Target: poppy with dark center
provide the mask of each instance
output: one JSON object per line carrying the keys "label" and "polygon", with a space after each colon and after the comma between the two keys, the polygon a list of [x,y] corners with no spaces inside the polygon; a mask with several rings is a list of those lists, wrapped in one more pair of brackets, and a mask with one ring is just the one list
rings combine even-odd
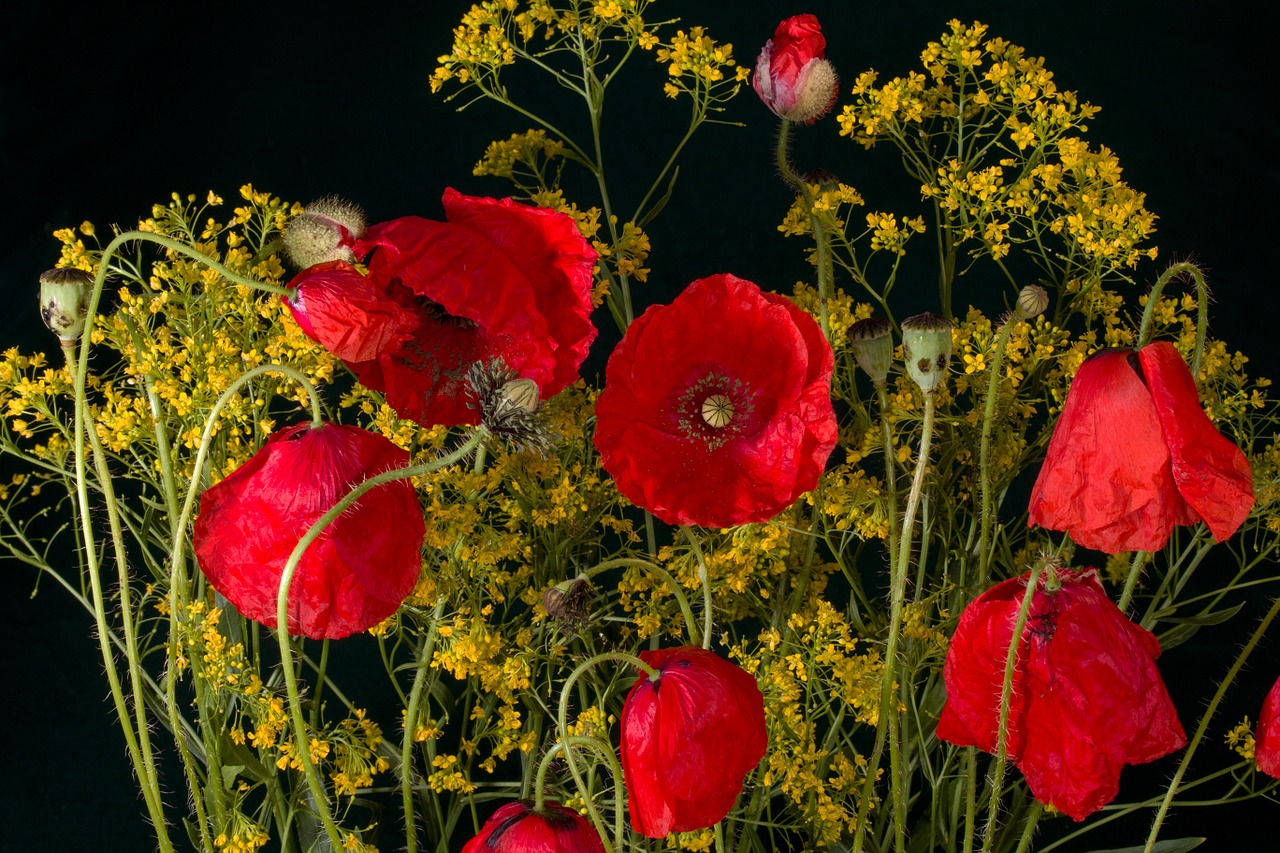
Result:
{"label": "poppy with dark center", "polygon": [[[261,450],[225,479],[204,491],[194,529],[194,551],[208,582],[246,617],[273,628],[277,625],[277,597],[284,565],[304,533],[352,489],[372,476],[408,465],[409,454],[383,437],[356,427],[326,423],[316,428],[306,422],[273,434]],[[293,577],[288,598],[289,633],[315,639],[341,638],[370,628],[392,615],[413,589],[421,571],[421,550],[425,529],[419,501],[408,480],[378,485],[333,521],[305,551]]]}
{"label": "poppy with dark center", "polygon": [[478,834],[464,845],[461,853],[482,853],[489,850],[498,853],[604,853],[604,847],[595,829],[579,813],[558,804],[547,802],[541,811],[536,811],[526,802],[511,802],[500,807],[485,823]]}
{"label": "poppy with dark center", "polygon": [[652,838],[709,827],[723,819],[736,803],[747,774],[756,767],[768,747],[762,695],[753,677],[743,669],[708,650],[692,647],[641,651],[640,658],[658,672],[656,678],[641,676],[626,697],[620,720],[620,752],[632,825],[637,832]]}
{"label": "poppy with dark center", "polygon": [[1273,777],[1280,778],[1280,680],[1277,680],[1267,695],[1260,714],[1255,736],[1255,759],[1259,770]]}
{"label": "poppy with dark center", "polygon": [[596,254],[568,215],[504,200],[463,196],[450,188],[443,199],[447,223],[409,216],[370,226],[354,246],[356,257],[368,257],[368,278],[362,278],[352,267],[321,264],[303,271],[290,283],[296,293],[288,304],[306,332],[341,358],[366,386],[382,392],[399,415],[423,424],[478,424],[479,413],[467,405],[466,376],[473,363],[501,359],[516,375],[536,381],[541,398],[548,398],[573,383],[597,331],[590,321],[593,272]]}
{"label": "poppy with dark center", "polygon": [[1163,548],[1175,525],[1193,525],[1203,520],[1218,542],[1232,535],[1248,515],[1254,501],[1250,466],[1242,451],[1215,429],[1200,405],[1198,393],[1188,367],[1172,344],[1159,340],[1137,351],[1105,350],[1085,360],[1073,380],[1030,499],[1028,524],[1065,531],[1080,545],[1109,553]]}
{"label": "poppy with dark center", "polygon": [[[1186,737],[1154,661],[1161,651],[1155,637],[1126,618],[1100,587],[1095,569],[1057,570],[1055,580],[1040,578],[1020,641],[1010,696],[1006,747],[1009,758],[1024,774],[1035,798],[1080,821],[1116,797],[1122,765],[1150,762],[1184,746]],[[950,643],[944,667],[946,701],[937,728],[939,739],[996,753],[1002,689],[1008,651],[1029,574],[999,583],[967,606]]]}
{"label": "poppy with dark center", "polygon": [[816,485],[838,435],[830,394],[833,353],[816,322],[787,299],[763,292],[751,282],[723,273],[694,282],[668,306],[653,306],[632,324],[607,363],[604,389],[597,402],[595,443],[603,465],[627,499],[671,524],[725,527],[768,520]]}

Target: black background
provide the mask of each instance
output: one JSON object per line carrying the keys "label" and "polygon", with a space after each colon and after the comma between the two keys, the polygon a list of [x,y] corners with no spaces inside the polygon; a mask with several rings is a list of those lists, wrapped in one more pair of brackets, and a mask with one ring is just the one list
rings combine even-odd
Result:
{"label": "black background", "polygon": [[[299,202],[336,192],[363,204],[372,222],[408,214],[438,217],[445,186],[480,195],[504,195],[506,183],[470,175],[487,142],[528,128],[527,120],[485,102],[458,113],[426,84],[467,2],[341,4],[316,2],[177,5],[33,4],[0,35],[0,292],[5,300],[0,346],[51,347],[35,310],[35,278],[58,259],[52,230],[82,222],[129,227],[172,193],[220,193],[231,207],[244,182]],[[1280,375],[1276,339],[1280,178],[1275,46],[1266,27],[1239,3],[1028,2],[780,3],[661,0],[650,13],[705,25],[748,66],[781,18],[807,10],[820,16],[842,84],[842,102],[856,73],[875,66],[885,79],[918,68],[918,53],[953,17],[989,23],[990,31],[1045,57],[1059,85],[1102,107],[1088,137],[1117,151],[1129,184],[1147,193],[1147,207],[1160,216],[1156,238],[1162,261],[1192,256],[1208,267],[1217,298],[1212,331],[1249,354],[1259,375]],[[3,702],[0,850],[147,850],[153,847],[111,712],[88,617],[48,581],[31,600],[34,577],[24,565],[0,563],[0,698]],[[746,127],[708,126],[692,141],[670,208],[653,224],[652,283],[638,302],[665,301],[693,278],[727,270],[775,290],[809,278],[800,245],[774,230],[790,198],[771,166],[774,119],[746,90],[723,116]],[[651,175],[688,117],[684,106],[661,97],[664,70],[640,55],[628,85],[610,96],[605,130],[620,209],[631,210]],[[794,156],[801,170],[823,165],[863,191],[871,208],[902,209],[916,201],[916,189],[887,149],[869,153],[842,137],[830,118],[797,136]],[[1176,816],[1175,830],[1214,832],[1216,850],[1229,833],[1248,839],[1253,819],[1274,820],[1279,807],[1266,801],[1209,818],[1192,810]],[[1247,709],[1280,670],[1274,641],[1259,649],[1241,692]],[[578,126],[562,95],[512,74],[523,92],[571,129]],[[956,297],[994,311],[1007,297],[995,280],[965,282]],[[934,293],[933,276],[924,269],[898,286],[926,309]],[[1209,690],[1207,683],[1179,705],[1190,729]],[[612,340],[603,335],[586,368],[599,371]],[[1097,847],[1139,842],[1136,832],[1105,845],[1099,832]]]}

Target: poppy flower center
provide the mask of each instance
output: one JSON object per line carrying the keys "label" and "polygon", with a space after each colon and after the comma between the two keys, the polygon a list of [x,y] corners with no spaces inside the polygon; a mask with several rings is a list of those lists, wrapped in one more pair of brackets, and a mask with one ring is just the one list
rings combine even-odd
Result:
{"label": "poppy flower center", "polygon": [[709,450],[715,450],[742,432],[755,406],[755,393],[747,383],[716,373],[710,373],[688,387],[679,397],[676,406],[680,431],[688,438],[704,443]]}

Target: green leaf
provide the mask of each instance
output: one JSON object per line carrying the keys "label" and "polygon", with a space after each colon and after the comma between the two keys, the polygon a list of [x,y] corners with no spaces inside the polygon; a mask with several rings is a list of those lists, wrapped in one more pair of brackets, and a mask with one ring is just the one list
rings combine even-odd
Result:
{"label": "green leaf", "polygon": [[[1174,839],[1158,842],[1152,848],[1153,853],[1185,853],[1198,847],[1207,839],[1202,837],[1197,838],[1189,837],[1180,839]],[[1091,853],[1143,853],[1145,847],[1140,845],[1131,847],[1091,851]]]}
{"label": "green leaf", "polygon": [[244,765],[222,765],[221,772],[224,789],[228,791],[232,790],[236,777],[242,773],[245,769]]}

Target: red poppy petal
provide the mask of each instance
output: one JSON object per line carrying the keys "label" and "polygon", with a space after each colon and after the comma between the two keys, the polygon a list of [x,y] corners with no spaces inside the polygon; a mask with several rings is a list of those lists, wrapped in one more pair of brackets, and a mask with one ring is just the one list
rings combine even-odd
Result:
{"label": "red poppy petal", "polygon": [[1247,517],[1254,503],[1253,483],[1248,461],[1242,451],[1215,428],[1202,409],[1193,378],[1185,362],[1172,343],[1158,340],[1138,352],[1171,457],[1172,472],[1178,491],[1190,506],[1206,523],[1218,542],[1230,537]]}
{"label": "red poppy petal", "polygon": [[1255,757],[1259,770],[1273,777],[1280,778],[1280,679],[1278,679],[1269,692],[1263,704],[1255,734]]}
{"label": "red poppy petal", "polygon": [[284,302],[306,334],[340,359],[355,362],[371,360],[409,340],[419,322],[414,314],[385,295],[368,279],[344,261],[334,261],[309,267],[298,274],[290,283],[295,295]]}
{"label": "red poppy petal", "polygon": [[1109,553],[1134,550],[1157,550],[1165,544],[1174,524],[1185,518],[1185,505],[1174,486],[1165,439],[1151,395],[1128,359],[1130,353],[1116,350],[1099,353],[1084,362],[1072,383],[1029,502],[1029,524],[1068,532],[1078,544]]}

